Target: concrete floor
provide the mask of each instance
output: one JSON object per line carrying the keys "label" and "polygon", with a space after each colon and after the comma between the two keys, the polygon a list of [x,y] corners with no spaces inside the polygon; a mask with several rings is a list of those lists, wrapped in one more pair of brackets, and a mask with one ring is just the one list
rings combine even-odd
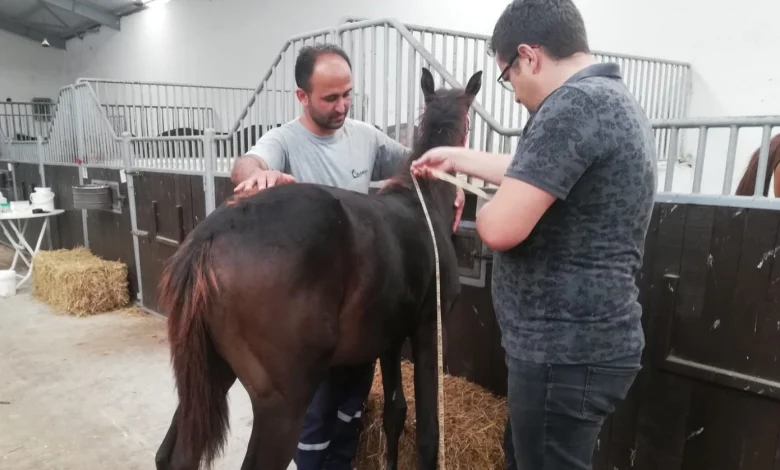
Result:
{"label": "concrete floor", "polygon": [[[0,300],[0,446],[0,468],[19,470],[80,469],[154,469],[154,455],[168,427],[176,404],[163,318],[136,312],[116,312],[83,318],[60,315],[30,297],[29,287],[25,287],[14,297]],[[238,382],[230,392],[231,431],[225,453],[214,465],[214,469],[239,469],[243,459],[252,424],[251,407],[245,390]],[[0,245],[0,268],[4,269],[9,263],[8,250]]]}

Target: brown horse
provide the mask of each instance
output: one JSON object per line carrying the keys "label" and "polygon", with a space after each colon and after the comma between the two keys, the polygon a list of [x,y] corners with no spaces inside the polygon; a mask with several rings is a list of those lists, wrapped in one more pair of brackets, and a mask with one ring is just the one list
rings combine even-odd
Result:
{"label": "brown horse", "polygon": [[[231,204],[223,204],[193,229],[167,264],[160,285],[162,311],[167,314],[172,363],[179,402],[168,431],[156,455],[157,469],[196,470],[204,459],[207,467],[222,450],[228,428],[227,394],[237,377],[248,392],[255,418],[242,469],[285,470],[293,456],[304,415],[316,389],[330,366],[366,363],[380,358],[385,398],[383,423],[388,442],[388,469],[397,468],[398,443],[406,415],[406,404],[400,381],[400,352],[405,339],[410,339],[415,370],[416,425],[419,469],[436,469],[438,446],[435,258],[429,229],[409,171],[410,163],[432,147],[463,144],[467,131],[468,111],[481,86],[481,71],[473,75],[464,90],[435,90],[432,74],[424,68],[421,83],[426,105],[420,123],[421,133],[406,163],[379,194],[370,195],[319,185],[298,183],[270,188]],[[419,180],[439,246],[442,314],[449,313],[461,289],[452,237],[454,186],[443,181]]]}
{"label": "brown horse", "polygon": [[[767,198],[769,190],[769,185],[774,175],[774,197],[780,197],[780,133],[771,138],[763,191],[763,196]],[[735,195],[742,196],[754,196],[758,170],[758,164],[760,147],[755,150],[739,183],[736,190]]]}

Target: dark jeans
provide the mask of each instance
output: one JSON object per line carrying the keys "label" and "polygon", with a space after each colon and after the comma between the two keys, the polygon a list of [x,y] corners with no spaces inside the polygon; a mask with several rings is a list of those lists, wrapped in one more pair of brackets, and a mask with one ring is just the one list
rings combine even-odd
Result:
{"label": "dark jeans", "polygon": [[305,416],[297,450],[294,460],[298,470],[352,470],[351,463],[355,456],[358,446],[362,411],[373,381],[375,362],[368,364],[355,366],[333,367],[316,392]]}
{"label": "dark jeans", "polygon": [[530,363],[507,357],[508,377],[508,396],[509,416],[507,421],[504,442],[507,470],[591,470],[593,455],[599,433],[607,415],[614,411],[616,404],[624,399],[640,369],[640,359],[636,357],[607,363],[576,365]]}

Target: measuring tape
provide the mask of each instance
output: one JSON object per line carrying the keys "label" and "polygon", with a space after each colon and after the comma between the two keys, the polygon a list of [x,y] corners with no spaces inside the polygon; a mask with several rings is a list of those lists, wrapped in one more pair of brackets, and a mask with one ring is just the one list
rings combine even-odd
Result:
{"label": "measuring tape", "polygon": [[[445,453],[443,420],[444,400],[442,334],[440,272],[438,249],[435,234],[430,216],[417,180],[412,173],[412,178],[428,224],[433,244],[435,258],[437,315],[437,352],[438,384],[438,397],[437,402],[439,433],[439,468],[445,470]],[[479,188],[467,182],[436,169],[430,169],[431,173],[437,178],[469,191],[489,201],[491,196]]]}

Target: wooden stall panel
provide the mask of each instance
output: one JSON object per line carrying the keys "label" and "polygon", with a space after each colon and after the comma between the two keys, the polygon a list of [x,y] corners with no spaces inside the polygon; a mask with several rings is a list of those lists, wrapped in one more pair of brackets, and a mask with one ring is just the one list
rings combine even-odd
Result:
{"label": "wooden stall panel", "polygon": [[233,191],[235,186],[232,182],[229,177],[215,177],[215,207],[219,207],[223,202],[233,195]]}
{"label": "wooden stall panel", "polygon": [[776,470],[780,467],[780,402],[776,386],[777,368],[771,368],[780,346],[777,324],[776,288],[771,286],[780,274],[773,262],[780,228],[780,212],[694,205],[659,204],[661,212],[653,252],[645,253],[645,260],[655,264],[651,288],[644,287],[652,327],[647,331],[649,353],[638,389],[640,394],[640,412],[635,435],[633,468],[667,470],[695,469]]}
{"label": "wooden stall panel", "polygon": [[205,200],[202,195],[203,179],[199,176],[145,172],[135,176],[136,204],[138,218],[139,244],[143,298],[143,306],[159,312],[157,298],[159,280],[165,263],[178,247],[180,243],[194,226],[197,217],[202,217],[206,210],[199,205]]}
{"label": "wooden stall panel", "polygon": [[780,316],[775,298],[776,285],[780,277],[774,258],[779,249],[780,211],[717,208],[702,206],[688,206],[685,224],[679,280],[673,309],[664,321],[665,335],[663,368],[720,384],[780,399],[780,364],[776,361],[780,354]]}
{"label": "wooden stall panel", "polygon": [[81,210],[73,209],[73,195],[72,188],[79,184],[79,169],[75,166],[53,165],[45,165],[45,172],[46,183],[55,194],[55,207],[66,211],[62,214],[50,219],[53,249],[70,249],[80,246],[84,246],[84,230]]}
{"label": "wooden stall panel", "polygon": [[86,184],[95,180],[104,181],[118,182],[120,197],[123,197],[121,207],[122,213],[118,214],[111,211],[101,210],[87,210],[87,227],[91,251],[103,259],[125,263],[128,268],[128,284],[130,291],[131,299],[135,299],[138,292],[138,286],[132,235],[130,212],[127,188],[127,183],[121,181],[120,170],[112,169],[88,168]]}

